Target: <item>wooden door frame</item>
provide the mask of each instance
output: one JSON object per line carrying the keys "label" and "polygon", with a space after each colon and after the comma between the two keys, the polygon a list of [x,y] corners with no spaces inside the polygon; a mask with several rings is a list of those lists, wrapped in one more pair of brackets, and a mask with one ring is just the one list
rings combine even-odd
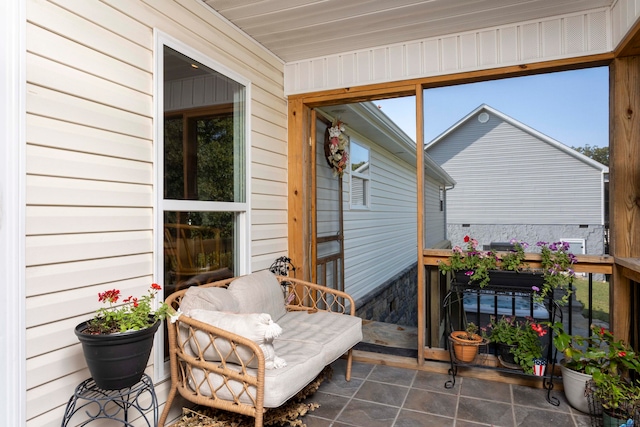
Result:
{"label": "wooden door frame", "polygon": [[[423,179],[422,150],[422,91],[428,88],[554,72],[601,66],[610,66],[617,56],[636,51],[621,47],[616,52],[462,73],[402,81],[294,95],[289,96],[289,252],[296,265],[300,265],[303,276],[309,277],[309,246],[308,213],[303,210],[311,196],[304,174],[304,161],[309,159],[309,112],[311,108],[351,102],[373,101],[377,99],[410,96],[416,96],[417,131],[418,139],[416,146],[417,153],[418,209],[418,297],[421,301],[418,308],[418,365],[424,364],[424,355],[431,352],[424,347],[425,321],[425,275],[422,225],[424,221],[424,215],[420,183]],[[622,236],[640,235],[640,198],[634,186],[625,185],[622,178],[632,176],[640,176],[640,163],[629,157],[622,158],[619,153],[627,152],[638,153],[636,137],[622,132],[620,121],[626,117],[629,121],[640,109],[640,98],[631,95],[635,87],[627,87],[630,82],[640,81],[640,66],[634,64],[638,61],[617,60],[612,69],[612,74],[618,77],[610,79],[610,91],[612,95],[611,112],[610,146],[613,151],[612,161],[622,163],[612,170],[611,178],[612,192],[610,201],[612,216],[626,219],[615,231],[616,224],[612,223],[612,235],[619,238],[612,239],[611,254],[615,256],[640,257],[640,239],[631,240]],[[614,273],[615,285],[612,289],[611,305],[627,305],[630,290],[628,277]],[[629,313],[623,312],[613,318],[612,330],[623,339],[629,335]],[[637,37],[631,36],[624,41],[631,47]],[[625,204],[625,200],[637,200],[633,205]],[[624,175],[614,172],[618,168],[624,171]],[[638,28],[634,29],[634,35],[640,34]],[[634,101],[632,105],[623,104],[630,100]]]}
{"label": "wooden door frame", "polygon": [[[312,282],[327,285],[326,274],[326,269],[324,269],[324,278],[318,277],[318,257],[317,250],[318,244],[337,241],[339,245],[339,250],[338,257],[333,259],[335,265],[334,269],[335,289],[344,291],[344,227],[343,204],[343,182],[342,177],[336,177],[338,180],[338,214],[339,232],[337,236],[318,237],[317,222],[317,160],[316,156],[317,148],[317,124],[319,120],[326,126],[331,126],[331,121],[323,114],[319,114],[315,109],[311,109],[311,160],[311,175],[310,179],[311,183],[311,241],[310,276]],[[320,143],[325,144],[324,138]],[[337,263],[339,258],[342,263]]]}

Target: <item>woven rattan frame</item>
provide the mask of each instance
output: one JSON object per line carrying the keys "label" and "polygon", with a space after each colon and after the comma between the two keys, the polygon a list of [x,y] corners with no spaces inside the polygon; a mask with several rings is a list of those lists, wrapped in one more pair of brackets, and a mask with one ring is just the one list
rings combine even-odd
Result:
{"label": "woven rattan frame", "polygon": [[[168,333],[171,379],[171,388],[163,411],[158,426],[163,427],[177,393],[187,400],[196,404],[255,417],[255,427],[262,427],[264,411],[265,359],[260,347],[253,341],[186,316],[180,316],[175,323],[168,323]],[[355,305],[350,295],[324,286],[285,276],[276,276],[283,287],[287,311],[328,311],[355,316]],[[185,350],[188,340],[181,339],[178,332],[180,325],[188,329],[187,337],[192,337],[196,330],[205,332],[208,337],[207,347],[199,347],[196,355],[192,357],[193,349]],[[172,294],[166,300],[167,304],[177,310],[187,289]],[[221,358],[220,362],[207,362],[203,356],[206,349],[216,351]],[[231,345],[231,351],[224,354],[218,348],[215,342],[220,339],[227,340]],[[206,284],[201,287],[227,287],[235,278]],[[352,362],[352,349],[347,354],[346,380],[350,381]],[[250,349],[254,353],[249,357],[240,357],[236,350],[240,345]],[[198,382],[192,374],[195,367],[205,372],[204,379]],[[219,377],[222,383],[216,387],[208,381],[211,374]],[[226,400],[217,396],[223,390],[233,396],[233,400]],[[241,391],[232,391],[229,381],[234,381],[236,386],[242,384]],[[242,362],[239,364],[226,361],[233,355]],[[257,369],[248,370],[248,363],[254,366],[257,360]],[[201,393],[202,386],[210,392],[211,396]],[[251,404],[240,401],[241,397],[245,400],[249,398]],[[195,390],[190,386],[190,382],[198,385]],[[232,364],[236,369],[228,369]]]}

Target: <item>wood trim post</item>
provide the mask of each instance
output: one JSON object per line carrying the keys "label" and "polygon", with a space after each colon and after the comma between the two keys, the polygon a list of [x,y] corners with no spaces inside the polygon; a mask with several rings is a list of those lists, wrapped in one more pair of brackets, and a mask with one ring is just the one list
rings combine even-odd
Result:
{"label": "wood trim post", "polygon": [[[640,56],[616,58],[610,66],[610,165],[613,165],[610,174],[610,207],[611,239],[610,254],[617,258],[640,257]],[[616,337],[628,341],[630,337],[630,324],[632,316],[630,304],[630,280],[622,274],[622,267],[615,265],[610,290],[610,306],[611,328]]]}
{"label": "wood trim post", "polygon": [[417,247],[418,251],[417,256],[417,300],[418,304],[417,311],[418,333],[417,342],[418,352],[418,365],[422,366],[424,362],[426,326],[425,300],[426,292],[425,268],[424,264],[423,249],[425,245],[424,232],[424,121],[424,113],[423,90],[422,85],[416,84],[415,90],[416,104],[416,172],[417,222]]}
{"label": "wood trim post", "polygon": [[289,100],[288,156],[288,252],[293,264],[297,270],[297,278],[304,280],[310,280],[309,248],[310,244],[310,208],[309,204],[311,199],[310,190],[310,147],[309,122],[310,110],[304,103],[302,99]]}

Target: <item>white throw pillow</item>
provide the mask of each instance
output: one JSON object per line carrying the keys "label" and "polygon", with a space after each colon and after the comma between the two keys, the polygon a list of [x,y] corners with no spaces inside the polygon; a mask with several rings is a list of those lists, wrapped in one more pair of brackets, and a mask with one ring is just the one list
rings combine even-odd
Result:
{"label": "white throw pillow", "polygon": [[183,313],[189,315],[189,312],[194,309],[203,309],[213,311],[227,311],[237,313],[239,310],[238,303],[231,292],[222,287],[208,287],[204,288],[195,286],[187,289],[183,298],[180,304],[180,308]]}
{"label": "white throw pillow", "polygon": [[[281,327],[273,321],[270,315],[266,313],[246,313],[242,314],[198,309],[191,309],[189,314],[192,318],[254,341],[262,349],[265,359],[267,370],[286,366],[286,361],[276,355],[273,346],[273,339],[279,336],[282,332]],[[224,358],[227,362],[240,364],[240,360],[249,367],[257,368],[257,361],[250,349],[245,346],[237,346],[235,352],[229,340],[217,337],[212,344],[209,334],[202,331],[196,331],[193,338],[189,340],[192,351],[196,354],[202,353],[205,360],[210,361],[220,361]]]}
{"label": "white throw pillow", "polygon": [[239,312],[244,313],[266,313],[270,314],[273,320],[277,321],[286,314],[284,296],[282,287],[274,274],[267,270],[264,270],[237,278],[229,285],[228,289],[232,294],[236,300],[239,306]]}

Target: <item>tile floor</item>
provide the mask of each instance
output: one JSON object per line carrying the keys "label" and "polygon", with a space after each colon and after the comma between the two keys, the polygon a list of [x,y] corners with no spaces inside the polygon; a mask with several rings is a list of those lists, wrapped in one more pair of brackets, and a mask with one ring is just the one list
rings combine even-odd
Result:
{"label": "tile floor", "polygon": [[569,407],[561,391],[552,391],[552,395],[560,399],[560,407],[553,406],[546,401],[546,390],[457,376],[455,388],[447,389],[443,386],[450,376],[443,374],[354,362],[351,382],[346,382],[344,377],[345,361],[340,359],[332,365],[334,370],[332,379],[324,382],[316,394],[308,399],[321,405],[302,419],[308,427],[348,426],[371,427],[477,427],[481,426],[566,427],[590,427],[590,417]]}

